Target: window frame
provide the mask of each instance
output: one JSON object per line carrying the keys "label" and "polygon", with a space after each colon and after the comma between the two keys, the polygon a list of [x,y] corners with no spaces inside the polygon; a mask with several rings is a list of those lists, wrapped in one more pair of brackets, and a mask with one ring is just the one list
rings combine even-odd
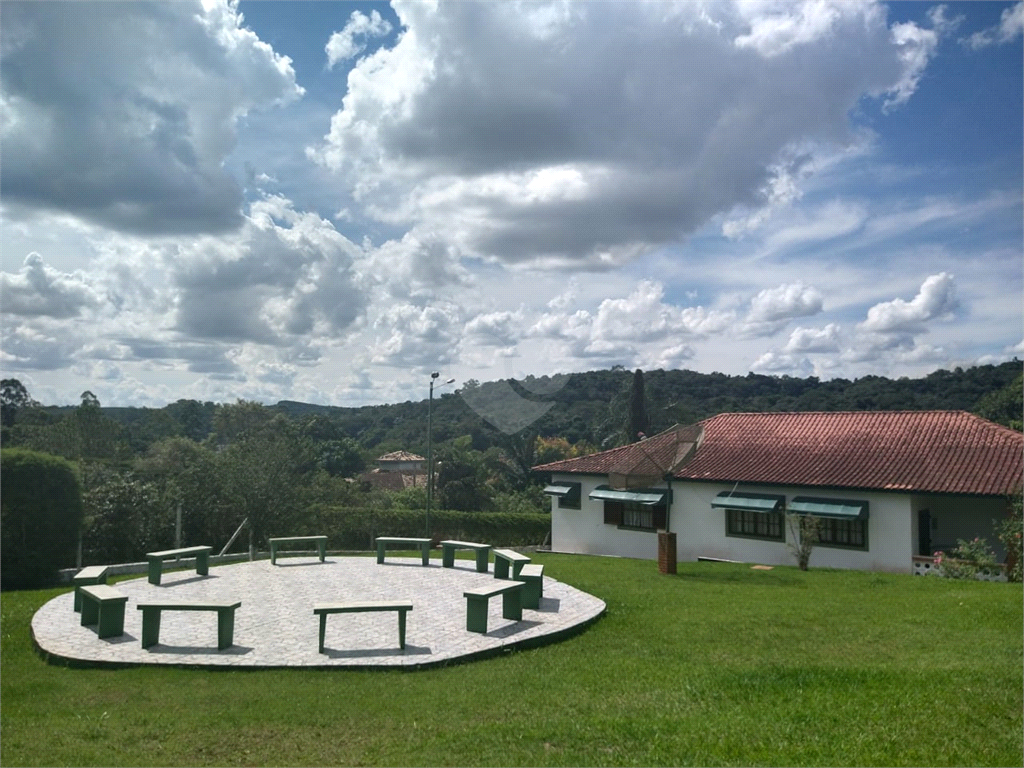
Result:
{"label": "window frame", "polygon": [[[785,511],[781,510],[764,512],[724,507],[725,516],[725,536],[731,538],[739,538],[776,543],[786,543]],[[767,534],[733,532],[730,528],[730,518],[735,515],[739,515],[742,523],[742,516],[759,516],[766,521],[766,527],[770,528],[777,526],[779,533],[778,537]],[[758,517],[751,517],[751,521],[759,521]],[[770,518],[775,518],[773,522]]]}
{"label": "window frame", "polygon": [[[666,528],[667,520],[667,500],[660,504],[648,505],[633,501],[606,500],[603,503],[603,522],[607,525],[614,525],[620,530],[626,530],[648,532],[657,532]],[[632,515],[643,515],[651,513],[651,527],[640,525],[630,525],[625,522],[627,514]]]}
{"label": "window frame", "polygon": [[[819,524],[819,539],[815,546],[820,547],[868,552],[870,544],[868,518],[845,519],[832,517],[818,516]],[[822,531],[827,527],[832,530],[844,525],[862,528],[863,544],[852,544],[830,541],[826,541],[821,538]]]}

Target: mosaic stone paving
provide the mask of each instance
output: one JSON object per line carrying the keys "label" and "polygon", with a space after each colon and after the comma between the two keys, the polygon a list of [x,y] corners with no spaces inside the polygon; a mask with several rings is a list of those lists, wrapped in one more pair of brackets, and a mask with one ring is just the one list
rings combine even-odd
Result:
{"label": "mosaic stone paving", "polygon": [[[150,585],[145,576],[113,585],[128,597],[123,636],[99,639],[96,626],[83,627],[73,608],[73,591],[52,599],[37,611],[30,626],[39,649],[59,660],[112,665],[158,664],[241,667],[405,667],[444,664],[552,642],[579,631],[603,614],[606,604],[596,597],[544,576],[543,597],[537,610],[523,609],[521,622],[502,618],[500,596],[490,599],[486,635],[467,631],[465,590],[493,583],[493,574],[476,572],[473,560],[456,559],[455,568],[442,568],[439,557],[424,568],[419,559],[390,553],[383,565],[371,557],[330,556],[321,564],[316,556],[279,557],[275,566],[268,559],[210,568],[208,577],[189,571],[164,572],[161,586]],[[234,646],[217,651],[217,615],[212,612],[163,612],[159,644],[145,650],[141,646],[141,614],[136,604],[152,600],[242,601],[235,615]],[[323,654],[318,652],[319,617],[313,614],[313,603],[409,599],[414,606],[407,616],[406,648],[399,649],[397,614],[391,611],[329,615]]]}

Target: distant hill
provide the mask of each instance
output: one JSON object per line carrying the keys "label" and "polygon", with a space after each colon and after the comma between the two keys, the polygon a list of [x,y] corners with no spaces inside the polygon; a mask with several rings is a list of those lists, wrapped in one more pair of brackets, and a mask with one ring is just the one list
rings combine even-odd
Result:
{"label": "distant hill", "polygon": [[[856,380],[804,378],[750,374],[739,376],[683,370],[644,371],[648,418],[652,435],[677,423],[691,423],[723,412],[952,409],[976,412],[1005,424],[1019,423],[1021,362],[1016,359],[1007,363],[936,371],[920,379],[867,376]],[[442,393],[434,399],[433,437],[435,446],[462,435],[470,435],[477,451],[508,443],[508,434],[523,427],[544,437],[565,437],[571,444],[584,440],[596,446],[609,446],[621,437],[633,372],[619,367],[566,375],[486,382],[467,381],[458,391]],[[269,407],[297,420],[315,423],[319,439],[353,438],[367,454],[402,449],[425,453],[427,402],[423,401],[356,407],[329,406],[286,400]],[[162,409],[103,407],[101,413],[129,430],[133,451],[141,450],[152,440],[176,433],[200,440],[210,433],[215,403],[181,400]],[[58,419],[74,411],[74,407],[46,407],[39,409]]]}

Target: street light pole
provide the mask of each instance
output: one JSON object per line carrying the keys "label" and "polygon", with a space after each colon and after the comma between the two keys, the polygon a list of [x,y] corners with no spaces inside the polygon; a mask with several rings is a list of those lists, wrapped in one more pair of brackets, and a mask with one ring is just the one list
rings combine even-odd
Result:
{"label": "street light pole", "polygon": [[[426,513],[426,537],[431,538],[430,516],[432,499],[433,473],[432,448],[432,400],[435,381],[439,377],[440,373],[435,371],[430,374],[431,379],[429,388],[428,407],[427,444],[427,490]],[[442,384],[442,386],[452,383],[456,380],[453,377]]]}

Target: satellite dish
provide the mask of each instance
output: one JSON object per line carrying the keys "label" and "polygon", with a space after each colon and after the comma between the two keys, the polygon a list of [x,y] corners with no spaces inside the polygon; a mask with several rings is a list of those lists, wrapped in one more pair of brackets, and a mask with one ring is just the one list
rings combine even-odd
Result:
{"label": "satellite dish", "polygon": [[669,478],[694,457],[703,439],[704,430],[701,423],[674,427],[661,434],[633,444],[639,450],[623,451],[627,455],[609,470],[609,484],[615,489],[627,489],[653,486]]}

